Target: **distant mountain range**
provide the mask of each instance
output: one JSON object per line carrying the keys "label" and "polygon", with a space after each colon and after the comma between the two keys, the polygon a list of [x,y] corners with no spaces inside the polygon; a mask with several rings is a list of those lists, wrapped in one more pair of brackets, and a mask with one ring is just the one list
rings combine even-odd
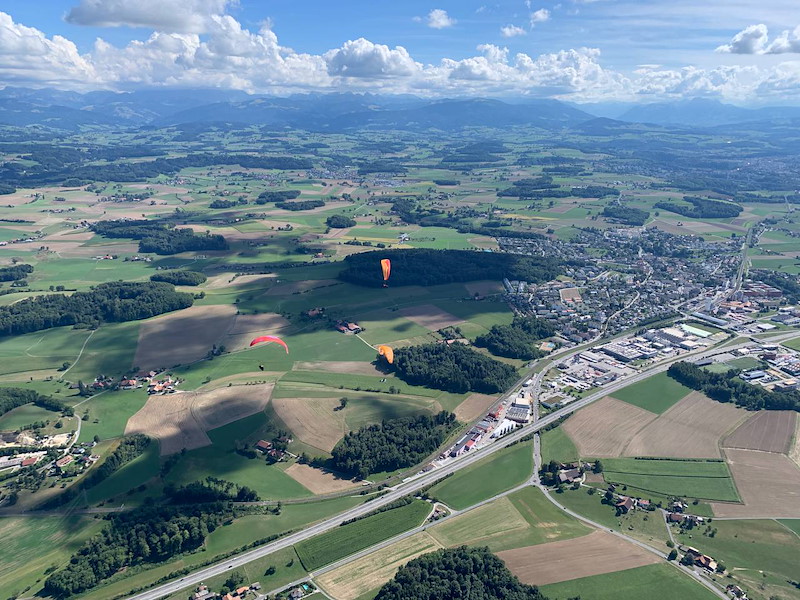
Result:
{"label": "distant mountain range", "polygon": [[492,99],[462,99],[432,100],[409,96],[392,96],[344,93],[295,95],[288,97],[253,96],[239,91],[213,90],[145,90],[123,93],[102,91],[83,94],[49,89],[7,88],[0,90],[0,125],[26,126],[37,125],[73,131],[83,127],[126,127],[183,125],[208,122],[264,126],[278,128],[289,127],[328,132],[370,129],[423,130],[431,129],[449,131],[470,127],[506,128],[516,126],[532,126],[553,130],[568,128],[597,135],[610,134],[616,130],[631,129],[623,123],[637,123],[696,128],[712,128],[720,125],[800,119],[800,108],[786,107],[747,109],[703,99],[643,105],[619,105],[616,115],[612,104],[595,105],[597,114],[591,113],[592,105],[581,106],[552,100],[531,100],[515,103]]}

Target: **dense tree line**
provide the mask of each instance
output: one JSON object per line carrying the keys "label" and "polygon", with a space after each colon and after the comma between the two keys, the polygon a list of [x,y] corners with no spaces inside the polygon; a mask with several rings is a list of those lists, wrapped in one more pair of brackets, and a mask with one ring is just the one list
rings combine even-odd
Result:
{"label": "dense tree line", "polygon": [[617,203],[605,206],[602,215],[605,217],[614,219],[624,224],[635,226],[643,226],[649,217],[649,212],[638,208],[627,206]]}
{"label": "dense tree line", "polygon": [[291,170],[307,169],[313,167],[313,163],[308,159],[284,156],[260,156],[240,154],[215,154],[205,153],[193,154],[183,157],[159,158],[149,161],[123,162],[119,161],[106,164],[85,164],[95,159],[91,155],[67,148],[53,148],[51,157],[46,156],[44,148],[35,156],[38,164],[31,166],[17,162],[9,161],[0,166],[0,179],[10,186],[21,187],[32,187],[60,183],[67,179],[72,179],[84,182],[98,181],[105,182],[133,182],[142,181],[162,175],[172,175],[186,168],[202,168],[217,165],[238,165],[247,168]]}
{"label": "dense tree line", "polygon": [[164,270],[150,276],[150,281],[169,283],[175,285],[192,286],[196,286],[205,282],[208,278],[203,273],[195,271],[185,270]]}
{"label": "dense tree line", "polygon": [[190,229],[179,229],[158,221],[136,220],[112,220],[98,222],[92,225],[92,230],[105,237],[112,238],[127,238],[139,240],[139,252],[151,252],[161,255],[169,255],[189,251],[209,251],[224,250],[229,247],[224,237],[218,234],[197,234]]}
{"label": "dense tree line", "polygon": [[11,305],[0,307],[0,336],[21,334],[60,326],[75,325],[95,326],[104,322],[122,322],[143,319],[191,306],[194,300],[190,294],[176,292],[171,284],[160,282],[112,282],[99,285],[89,292],[77,292],[71,295],[52,294],[24,299]]}
{"label": "dense tree line", "polygon": [[505,277],[535,283],[553,280],[562,273],[562,264],[552,258],[460,250],[407,249],[403,250],[386,250],[354,254],[345,258],[346,269],[339,274],[339,278],[347,282],[368,286],[380,286],[383,282],[380,259],[391,259],[392,271],[389,286],[418,285],[424,286],[489,279],[497,280]]}
{"label": "dense tree line", "polygon": [[257,204],[262,205],[271,202],[280,202],[288,200],[292,200],[300,196],[300,190],[280,190],[276,191],[265,191],[260,193],[255,202]]}
{"label": "dense tree line", "polygon": [[34,271],[34,267],[28,264],[18,264],[13,266],[3,267],[0,268],[0,282],[13,281],[17,281],[25,279],[28,275]]}
{"label": "dense tree line", "polygon": [[326,219],[326,223],[328,227],[341,229],[355,226],[358,223],[353,219],[344,215],[332,215]]}
{"label": "dense tree line", "polygon": [[[62,412],[69,408],[63,403],[48,396],[44,396],[32,390],[28,389],[11,387],[7,388],[0,388],[0,416],[20,406],[32,403],[43,409],[55,412]],[[72,410],[70,407],[69,411],[71,414]]]}
{"label": "dense tree line", "polygon": [[46,593],[55,597],[67,597],[85,592],[110,577],[122,568],[143,563],[159,563],[184,552],[194,550],[201,546],[208,535],[233,515],[231,510],[219,504],[205,504],[190,508],[146,507],[109,516],[110,525],[85,543],[71,558],[68,565],[50,575],[45,582],[44,588]]}
{"label": "dense tree line", "polygon": [[376,596],[376,600],[464,600],[548,600],[539,591],[537,587],[523,584],[510,572],[502,561],[485,547],[473,548],[462,546],[457,548],[439,550],[416,558],[400,568],[393,579],[384,585]]}
{"label": "dense tree line", "polygon": [[520,239],[543,239],[545,236],[538,232],[507,229],[496,229],[484,226],[465,225],[458,225],[457,230],[461,233],[470,233],[498,238],[502,237]]}
{"label": "dense tree line", "polygon": [[455,179],[437,179],[432,182],[438,186],[456,186],[460,184],[460,181]]}
{"label": "dense tree line", "polygon": [[620,190],[611,187],[595,185],[588,185],[590,186],[576,187],[571,188],[571,195],[581,198],[601,198],[612,195],[620,195]]}
{"label": "dense tree line", "polygon": [[274,207],[291,211],[300,211],[309,210],[325,206],[324,200],[314,199],[313,200],[291,201],[276,202]]}
{"label": "dense tree line", "polygon": [[486,348],[493,354],[503,357],[530,360],[541,357],[545,354],[535,347],[536,343],[555,334],[555,327],[547,321],[533,317],[522,317],[516,316],[511,325],[495,325],[485,334],[478,337],[475,341],[475,345]]}
{"label": "dense tree line", "polygon": [[519,180],[510,187],[496,193],[498,197],[508,197],[529,198],[540,197],[541,192],[548,196],[552,191],[560,188],[559,184],[554,184],[551,176],[548,175],[535,178],[527,178]]}
{"label": "dense tree line", "polygon": [[800,411],[800,392],[795,390],[787,391],[770,391],[760,386],[747,383],[738,377],[739,369],[732,369],[722,373],[714,373],[690,363],[681,361],[670,366],[667,372],[670,377],[692,389],[701,391],[711,399],[725,403],[731,402],[750,410],[791,410]]}
{"label": "dense tree line", "polygon": [[176,486],[172,484],[167,484],[164,489],[164,493],[173,504],[192,504],[227,501],[246,502],[256,502],[260,499],[257,493],[247,486],[242,486],[229,481],[208,476],[204,481],[197,481],[181,486]]}
{"label": "dense tree line", "polygon": [[515,380],[516,372],[511,366],[484,355],[461,343],[433,343],[423,345],[400,348],[394,351],[394,367],[399,377],[408,383],[456,393],[464,393],[471,391],[490,394],[499,392],[507,388]]}
{"label": "dense tree line", "polygon": [[348,433],[332,450],[332,462],[335,469],[356,475],[363,479],[374,473],[390,471],[415,465],[434,452],[442,444],[455,421],[455,416],[451,413],[443,411],[434,416],[424,415],[387,420],[380,424],[364,426],[357,431]]}
{"label": "dense tree line", "polygon": [[690,218],[730,218],[738,216],[742,212],[743,207],[737,204],[731,202],[691,196],[684,196],[683,200],[692,206],[670,202],[663,201],[655,203],[654,207],[669,211]]}
{"label": "dense tree line", "polygon": [[227,209],[235,207],[244,204],[248,204],[246,199],[242,202],[237,200],[224,198],[216,198],[209,204],[209,208],[216,209]]}

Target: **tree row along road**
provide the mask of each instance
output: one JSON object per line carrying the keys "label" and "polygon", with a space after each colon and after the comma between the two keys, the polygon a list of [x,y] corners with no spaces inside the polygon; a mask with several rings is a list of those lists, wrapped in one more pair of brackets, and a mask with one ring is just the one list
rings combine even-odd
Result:
{"label": "tree row along road", "polygon": [[[129,600],[157,600],[204,581],[252,561],[293,545],[340,526],[344,521],[359,517],[430,485],[449,475],[469,466],[576,411],[618,390],[643,380],[655,374],[666,371],[671,364],[688,358],[689,354],[695,358],[701,358],[721,352],[719,348],[712,348],[696,353],[689,353],[658,363],[649,369],[622,379],[594,393],[576,401],[540,419],[522,427],[487,446],[474,450],[427,473],[415,477],[388,489],[387,493],[369,502],[355,507],[307,528],[231,558],[193,572],[175,581],[166,583],[129,597]],[[730,351],[750,344],[745,341],[739,344],[727,346],[724,351]],[[583,351],[573,349],[573,352],[560,360]],[[789,337],[797,337],[800,332],[793,332]]]}

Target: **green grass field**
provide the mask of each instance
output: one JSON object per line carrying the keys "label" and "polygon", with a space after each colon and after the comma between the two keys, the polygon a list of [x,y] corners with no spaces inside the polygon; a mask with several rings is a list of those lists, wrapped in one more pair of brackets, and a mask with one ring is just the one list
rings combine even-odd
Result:
{"label": "green grass field", "polygon": [[312,495],[306,488],[284,473],[278,465],[267,465],[262,458],[249,459],[237,453],[235,445],[237,440],[253,442],[261,438],[270,439],[277,429],[262,412],[208,432],[212,445],[186,452],[167,476],[167,481],[177,484],[185,484],[211,476],[225,479],[255,490],[262,499],[280,499],[305,497]]}
{"label": "green grass field", "polygon": [[579,460],[579,454],[577,448],[571,439],[562,427],[557,427],[541,434],[541,450],[542,464],[545,465],[552,461],[567,463]]}
{"label": "green grass field", "polygon": [[692,391],[664,373],[658,374],[614,392],[612,397],[657,414],[661,414]]}
{"label": "green grass field", "polygon": [[532,442],[524,442],[499,451],[495,455],[481,461],[457,473],[432,487],[429,493],[433,497],[458,510],[469,507],[522,483],[531,476],[533,467],[532,450]]}
{"label": "green grass field", "polygon": [[631,458],[620,458],[616,459],[603,459],[605,481],[626,485],[647,492],[711,500],[736,502],[740,499],[727,466],[724,462],[671,460],[643,460]]}
{"label": "green grass field", "polygon": [[75,413],[81,417],[88,409],[89,419],[82,422],[79,442],[91,441],[96,434],[101,439],[115,438],[123,435],[128,419],[145,404],[147,397],[145,390],[120,391],[104,392],[87,399],[76,397]]}
{"label": "green grass field", "polygon": [[432,508],[427,502],[414,500],[411,504],[374,515],[340,527],[295,545],[297,553],[305,569],[312,571],[408,530],[421,524]]}
{"label": "green grass field", "polygon": [[531,486],[429,528],[428,533],[444,546],[450,547],[463,544],[487,546],[494,552],[577,537],[590,533],[591,529],[557,508],[547,499],[541,491]]}
{"label": "green grass field", "polygon": [[[55,422],[61,420],[61,413],[50,411],[32,404],[28,404],[16,408],[0,417],[0,431],[13,431],[36,422],[46,421]],[[75,419],[63,419],[63,423],[66,427],[62,428],[59,432],[65,432],[74,430],[75,426]]]}
{"label": "green grass field", "polygon": [[102,482],[86,491],[85,497],[87,505],[93,505],[99,502],[114,498],[118,504],[126,503],[125,496],[120,496],[147,482],[158,475],[160,462],[159,455],[159,443],[154,439],[141,455],[125,465]]}
{"label": "green grass field", "polygon": [[580,597],[589,600],[641,600],[656,595],[661,600],[714,600],[718,597],[688,576],[683,574],[676,568],[666,564],[656,564],[600,575],[541,586],[541,592],[551,600],[566,600]]}

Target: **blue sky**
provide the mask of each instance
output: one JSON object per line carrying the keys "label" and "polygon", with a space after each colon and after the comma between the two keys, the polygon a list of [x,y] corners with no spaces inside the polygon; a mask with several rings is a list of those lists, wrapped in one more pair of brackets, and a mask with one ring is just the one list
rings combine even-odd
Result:
{"label": "blue sky", "polygon": [[0,84],[62,87],[66,89],[129,89],[137,87],[219,87],[278,94],[317,90],[357,90],[437,96],[516,96],[553,97],[578,101],[642,101],[712,96],[740,104],[797,103],[800,99],[800,14],[796,0],[733,0],[700,2],[691,0],[434,1],[346,0],[341,2],[288,0],[6,0],[0,8]]}

